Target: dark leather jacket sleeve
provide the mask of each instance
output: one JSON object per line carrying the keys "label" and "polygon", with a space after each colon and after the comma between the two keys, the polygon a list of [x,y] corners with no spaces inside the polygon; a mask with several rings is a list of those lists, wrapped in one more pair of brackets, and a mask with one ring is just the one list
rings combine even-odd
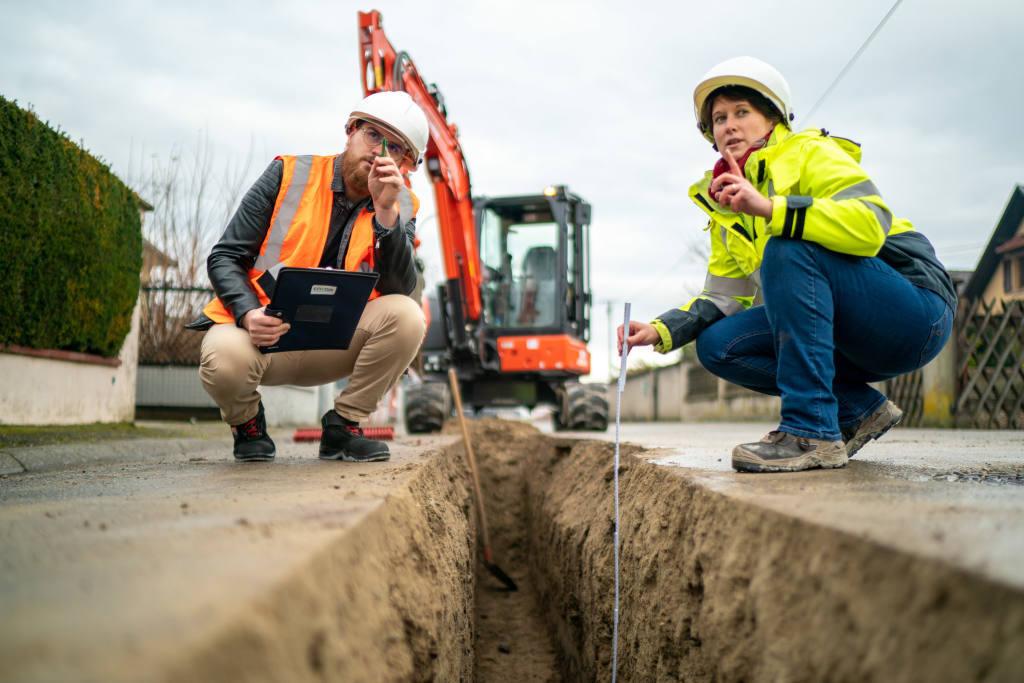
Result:
{"label": "dark leather jacket sleeve", "polygon": [[262,306],[248,279],[248,272],[254,264],[269,227],[283,173],[283,160],[274,160],[246,193],[220,239],[212,249],[207,261],[208,277],[216,294],[238,322],[249,311]]}
{"label": "dark leather jacket sleeve", "polygon": [[411,295],[416,288],[417,280],[414,245],[415,231],[415,217],[402,226],[389,229],[383,228],[374,218],[374,231],[377,238],[375,260],[375,268],[380,275],[377,290],[382,294],[396,294]]}

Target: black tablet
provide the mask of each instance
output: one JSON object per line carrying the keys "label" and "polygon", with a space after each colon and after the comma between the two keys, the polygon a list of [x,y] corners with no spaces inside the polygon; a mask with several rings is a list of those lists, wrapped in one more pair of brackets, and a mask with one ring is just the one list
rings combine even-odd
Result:
{"label": "black tablet", "polygon": [[279,271],[271,300],[265,313],[280,318],[292,326],[272,347],[258,347],[262,353],[308,350],[332,349],[343,350],[348,348],[366,304],[379,277],[377,273],[353,272],[329,269],[284,267]]}

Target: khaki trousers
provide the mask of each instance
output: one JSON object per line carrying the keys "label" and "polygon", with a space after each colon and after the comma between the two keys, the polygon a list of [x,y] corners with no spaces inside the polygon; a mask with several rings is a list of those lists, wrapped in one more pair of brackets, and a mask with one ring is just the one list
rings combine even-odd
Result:
{"label": "khaki trousers", "polygon": [[425,322],[422,310],[411,297],[400,295],[385,295],[368,302],[348,350],[322,350],[261,354],[251,342],[248,332],[232,323],[214,325],[203,338],[199,374],[204,387],[220,408],[222,418],[230,425],[242,424],[257,414],[260,397],[257,387],[282,385],[317,386],[348,377],[348,384],[335,401],[335,410],[348,420],[361,421],[374,411],[381,398],[398,380],[416,355],[424,336]]}

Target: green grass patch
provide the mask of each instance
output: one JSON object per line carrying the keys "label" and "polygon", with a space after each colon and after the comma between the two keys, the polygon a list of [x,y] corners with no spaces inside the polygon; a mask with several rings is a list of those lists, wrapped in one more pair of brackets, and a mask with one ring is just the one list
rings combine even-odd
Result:
{"label": "green grass patch", "polygon": [[129,423],[112,423],[106,424],[34,426],[0,425],[0,449],[20,447],[78,443],[92,443],[105,441],[144,438],[183,438],[194,437],[193,430],[184,425],[163,427],[144,427]]}

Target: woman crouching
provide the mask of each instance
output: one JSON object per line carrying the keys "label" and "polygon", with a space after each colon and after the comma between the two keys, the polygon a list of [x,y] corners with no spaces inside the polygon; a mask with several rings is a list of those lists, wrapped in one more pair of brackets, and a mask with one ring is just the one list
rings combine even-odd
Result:
{"label": "woman crouching", "polygon": [[[696,340],[699,359],[710,372],[731,382],[782,399],[780,426],[757,442],[739,445],[733,449],[732,466],[738,471],[765,472],[843,467],[864,444],[881,436],[903,418],[900,409],[869,385],[915,370],[936,356],[951,333],[956,297],[952,282],[927,239],[906,220],[895,216],[859,162],[861,154],[857,144],[816,129],[793,133],[790,89],[781,74],[765,62],[742,56],[715,66],[695,88],[694,105],[700,131],[722,156],[711,171],[689,189],[689,197],[707,214],[711,253],[704,289],[696,298],[648,323],[630,321],[627,339],[630,346],[652,345],[664,353]],[[758,287],[763,292],[764,306],[752,306]],[[618,328],[621,353],[623,326]]]}

